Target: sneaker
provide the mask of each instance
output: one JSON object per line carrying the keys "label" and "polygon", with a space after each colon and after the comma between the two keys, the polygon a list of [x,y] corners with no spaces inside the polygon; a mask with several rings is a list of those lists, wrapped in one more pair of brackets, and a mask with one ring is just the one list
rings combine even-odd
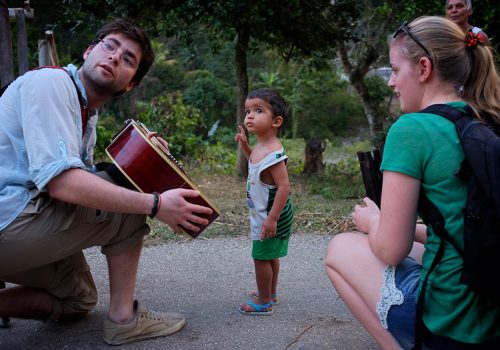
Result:
{"label": "sneaker", "polygon": [[185,318],[182,314],[170,312],[163,312],[145,309],[137,300],[134,303],[134,311],[136,315],[135,319],[130,323],[125,325],[117,324],[107,319],[104,321],[104,341],[111,345],[119,345],[142,340],[147,339],[170,335],[182,329],[185,324]]}

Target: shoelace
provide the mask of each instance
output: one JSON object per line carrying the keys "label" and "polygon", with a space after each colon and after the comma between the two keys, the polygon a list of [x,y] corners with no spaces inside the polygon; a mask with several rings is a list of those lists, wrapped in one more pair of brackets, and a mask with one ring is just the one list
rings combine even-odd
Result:
{"label": "shoelace", "polygon": [[161,313],[155,310],[147,310],[147,315],[142,314],[141,317],[144,317],[155,320],[162,320]]}

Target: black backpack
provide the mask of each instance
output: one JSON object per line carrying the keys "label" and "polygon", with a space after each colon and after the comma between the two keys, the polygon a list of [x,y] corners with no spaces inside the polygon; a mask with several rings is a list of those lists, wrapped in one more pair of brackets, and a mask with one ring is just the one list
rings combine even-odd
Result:
{"label": "black backpack", "polygon": [[456,128],[465,156],[459,171],[455,175],[467,182],[467,197],[464,212],[464,247],[463,251],[446,230],[444,218],[437,208],[425,195],[422,190],[419,200],[419,213],[426,224],[431,226],[441,240],[439,248],[427,274],[423,279],[422,286],[417,304],[416,327],[416,347],[419,348],[419,337],[422,333],[422,319],[425,291],[429,275],[439,263],[443,255],[445,241],[449,242],[463,257],[463,267],[460,282],[467,285],[473,291],[493,305],[500,306],[500,262],[497,258],[500,254],[500,140],[498,126],[496,130],[491,125],[474,118],[472,109],[467,105],[464,112],[445,104],[435,104],[424,109],[419,113],[430,113],[442,116],[455,123]]}

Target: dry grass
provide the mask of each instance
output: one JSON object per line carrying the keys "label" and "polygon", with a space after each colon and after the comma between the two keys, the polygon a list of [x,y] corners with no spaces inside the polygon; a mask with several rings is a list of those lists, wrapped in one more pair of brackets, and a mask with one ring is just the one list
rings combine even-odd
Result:
{"label": "dry grass", "polygon": [[[331,235],[354,229],[349,215],[353,207],[358,201],[358,195],[348,195],[350,197],[325,199],[322,195],[316,194],[314,188],[318,186],[318,180],[296,176],[291,176],[292,188],[292,197],[295,209],[294,232],[301,233],[315,233]],[[249,228],[248,210],[245,200],[245,180],[236,176],[216,174],[206,174],[201,177],[193,178],[198,185],[200,190],[216,205],[222,214],[219,218],[212,223],[198,239],[205,239],[219,235],[230,236],[247,235]],[[177,236],[165,225],[156,220],[151,221],[152,232],[147,241],[150,245],[166,240],[184,240],[185,236]],[[324,184],[320,183],[320,186],[330,186],[333,193],[341,194],[345,192],[345,183],[336,186],[334,179]],[[350,187],[354,183],[354,192],[361,196],[359,183],[359,179],[349,178]]]}

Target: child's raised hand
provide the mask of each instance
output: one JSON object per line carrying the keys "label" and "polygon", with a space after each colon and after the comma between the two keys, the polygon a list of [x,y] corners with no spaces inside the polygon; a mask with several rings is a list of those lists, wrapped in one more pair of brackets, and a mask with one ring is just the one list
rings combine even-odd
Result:
{"label": "child's raised hand", "polygon": [[248,143],[247,137],[246,136],[245,131],[241,125],[238,125],[239,131],[235,136],[235,141],[239,143],[246,144]]}

